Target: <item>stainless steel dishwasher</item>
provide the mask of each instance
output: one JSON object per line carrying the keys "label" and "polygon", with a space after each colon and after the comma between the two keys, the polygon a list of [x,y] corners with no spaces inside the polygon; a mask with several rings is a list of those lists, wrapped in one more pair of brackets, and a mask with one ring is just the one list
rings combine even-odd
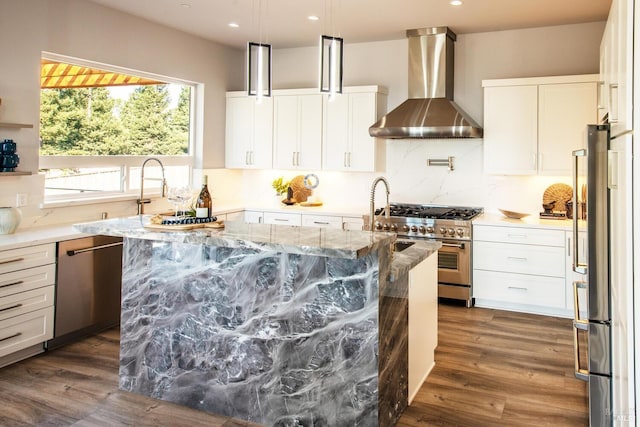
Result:
{"label": "stainless steel dishwasher", "polygon": [[83,238],[59,242],[57,250],[57,272],[55,308],[54,338],[45,344],[46,349],[50,349],[66,344],[108,328],[118,325],[120,320],[120,307],[122,260],[122,238],[106,236],[92,236]]}

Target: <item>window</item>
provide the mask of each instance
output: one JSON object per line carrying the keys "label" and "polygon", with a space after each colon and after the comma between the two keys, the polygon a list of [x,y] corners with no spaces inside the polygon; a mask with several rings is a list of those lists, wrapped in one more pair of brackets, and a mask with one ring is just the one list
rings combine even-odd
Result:
{"label": "window", "polygon": [[[196,85],[171,79],[46,53],[41,62],[40,132],[40,170],[45,176],[45,200],[52,203],[57,200],[106,198],[138,193],[140,186],[140,168],[145,159],[156,156],[163,163],[167,180],[170,185],[188,185],[193,165],[192,121]],[[154,161],[145,170],[145,177],[160,177],[160,167]],[[153,193],[153,188],[145,188],[145,193]],[[159,180],[155,189],[160,192]]]}

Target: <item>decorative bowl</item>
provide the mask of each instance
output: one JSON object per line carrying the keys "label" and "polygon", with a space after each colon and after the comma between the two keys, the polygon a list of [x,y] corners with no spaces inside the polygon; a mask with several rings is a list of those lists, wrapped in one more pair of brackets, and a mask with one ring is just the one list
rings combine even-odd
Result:
{"label": "decorative bowl", "polygon": [[525,217],[530,215],[531,214],[525,213],[521,213],[507,210],[503,209],[498,209],[503,215],[509,218],[516,219],[521,219]]}

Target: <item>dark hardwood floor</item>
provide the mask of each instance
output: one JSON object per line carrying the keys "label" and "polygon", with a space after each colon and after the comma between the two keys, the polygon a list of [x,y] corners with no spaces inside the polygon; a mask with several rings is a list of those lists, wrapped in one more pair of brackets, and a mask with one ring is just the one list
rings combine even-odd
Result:
{"label": "dark hardwood floor", "polygon": [[[439,308],[439,344],[436,355],[436,366],[411,406],[406,410],[398,426],[588,426],[586,384],[573,378],[571,320],[441,304]],[[118,350],[119,330],[113,329],[82,341],[0,369],[0,426],[7,426],[188,426],[250,426],[254,424],[213,415],[118,390]]]}

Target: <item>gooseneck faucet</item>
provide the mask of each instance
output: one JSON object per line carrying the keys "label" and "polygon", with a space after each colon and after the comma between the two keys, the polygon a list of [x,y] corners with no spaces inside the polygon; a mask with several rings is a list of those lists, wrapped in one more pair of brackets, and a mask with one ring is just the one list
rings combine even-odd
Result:
{"label": "gooseneck faucet", "polygon": [[375,179],[374,180],[371,187],[370,204],[370,222],[369,227],[371,232],[375,231],[374,230],[374,225],[375,197],[375,193],[376,187],[379,182],[383,182],[386,188],[386,204],[384,210],[385,218],[389,219],[390,215],[389,195],[390,195],[389,183],[384,177],[380,176]]}
{"label": "gooseneck faucet", "polygon": [[[161,161],[158,158],[152,157],[145,160],[142,165],[141,170],[140,196],[137,201],[138,207],[138,215],[142,215],[144,212],[144,204],[152,203],[149,198],[145,199],[144,196],[144,184],[145,180],[162,181],[161,197],[165,197],[166,189],[167,185],[165,177],[165,172],[164,167]],[[162,173],[162,178],[145,178],[144,173],[146,164],[150,161],[155,161],[160,165]]]}

